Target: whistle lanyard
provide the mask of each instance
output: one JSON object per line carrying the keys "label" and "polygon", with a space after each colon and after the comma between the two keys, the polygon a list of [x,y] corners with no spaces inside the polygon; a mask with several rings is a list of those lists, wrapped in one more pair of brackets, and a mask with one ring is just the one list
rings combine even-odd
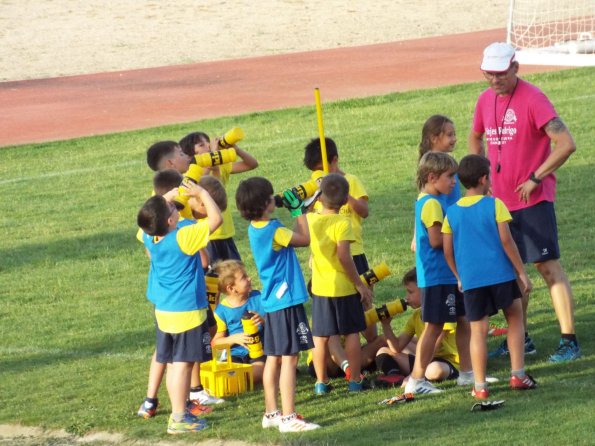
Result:
{"label": "whistle lanyard", "polygon": [[494,101],[494,119],[498,138],[497,149],[497,159],[496,172],[499,173],[501,169],[501,163],[502,139],[503,128],[504,122],[510,105],[516,90],[518,83],[518,79],[511,93],[503,113],[501,121],[500,126],[498,124],[497,113],[497,109],[498,95],[496,94]]}

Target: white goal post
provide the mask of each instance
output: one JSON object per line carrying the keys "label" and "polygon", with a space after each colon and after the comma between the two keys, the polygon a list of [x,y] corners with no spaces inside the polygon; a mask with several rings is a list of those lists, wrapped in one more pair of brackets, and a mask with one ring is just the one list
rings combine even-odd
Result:
{"label": "white goal post", "polygon": [[510,0],[508,25],[507,30],[507,42],[517,49],[516,58],[520,63],[544,65],[595,66],[595,0]]}

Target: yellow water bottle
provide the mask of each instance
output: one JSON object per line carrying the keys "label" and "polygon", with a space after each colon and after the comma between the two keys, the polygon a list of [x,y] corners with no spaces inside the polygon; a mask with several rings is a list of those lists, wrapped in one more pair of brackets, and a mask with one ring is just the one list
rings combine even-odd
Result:
{"label": "yellow water bottle", "polygon": [[262,357],[264,353],[258,326],[252,321],[253,314],[247,310],[243,315],[241,320],[244,332],[250,339],[247,344],[247,346],[250,358],[254,359]]}
{"label": "yellow water bottle", "polygon": [[[312,196],[318,189],[318,184],[316,180],[311,179],[303,183],[293,187],[291,189],[295,196],[299,198],[303,201]],[[283,207],[283,192],[276,194],[274,198],[276,207]]]}
{"label": "yellow water bottle", "polygon": [[[234,148],[228,148],[212,152],[208,152],[200,154],[195,155],[195,161],[197,166],[204,167],[209,167],[216,166],[233,162],[237,159],[237,154]],[[190,172],[190,166],[188,170]]]}
{"label": "yellow water bottle", "polygon": [[219,143],[220,148],[227,148],[232,146],[243,139],[245,135],[242,129],[238,127],[234,127],[228,131],[220,138]]}
{"label": "yellow water bottle", "polygon": [[380,321],[384,320],[397,314],[399,314],[405,311],[407,307],[406,301],[402,299],[397,299],[393,301],[386,303],[379,307],[374,307],[366,311],[365,314],[366,326],[370,326]]}
{"label": "yellow water bottle", "polygon": [[209,306],[213,312],[218,303],[219,298],[218,275],[214,271],[210,270],[205,274],[205,280],[207,299]]}
{"label": "yellow water bottle", "polygon": [[371,269],[360,275],[361,280],[370,286],[389,276],[391,273],[386,263],[383,262]]}

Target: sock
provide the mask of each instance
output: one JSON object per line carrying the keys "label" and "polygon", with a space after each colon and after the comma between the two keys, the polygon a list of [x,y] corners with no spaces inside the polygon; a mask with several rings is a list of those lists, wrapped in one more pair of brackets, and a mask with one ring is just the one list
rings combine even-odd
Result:
{"label": "sock", "polygon": [[283,416],[281,421],[285,423],[286,422],[291,421],[294,417],[295,419],[296,414],[295,412],[287,416]]}
{"label": "sock", "polygon": [[397,374],[401,373],[398,364],[392,356],[388,354],[384,353],[376,356],[375,361],[378,369],[385,375]]}
{"label": "sock", "polygon": [[201,385],[197,385],[199,386],[193,387],[190,388],[190,392],[199,392],[203,390],[203,386]]}
{"label": "sock", "polygon": [[146,397],[145,399],[145,403],[144,403],[146,407],[156,406],[158,403],[158,399],[156,398],[152,398]]}
{"label": "sock", "polygon": [[472,378],[473,376],[473,371],[471,370],[469,371],[461,371],[459,372],[459,376],[463,378]]}
{"label": "sock", "polygon": [[172,411],[172,417],[174,421],[178,422],[182,421],[183,418],[185,414],[184,412],[180,413],[173,413]]}
{"label": "sock", "polygon": [[340,366],[344,373],[349,366],[349,362],[346,360],[344,360],[340,365]]}
{"label": "sock", "polygon": [[487,389],[488,385],[486,382],[481,383],[475,382],[474,387],[476,390]]}
{"label": "sock", "polygon": [[569,342],[573,342],[574,344],[578,346],[578,344],[577,339],[575,334],[562,334],[561,337],[564,340]]}
{"label": "sock", "polygon": [[265,417],[269,419],[274,418],[280,415],[280,412],[277,408],[277,410],[267,413],[265,413]]}
{"label": "sock", "polygon": [[517,370],[512,370],[511,373],[512,376],[516,376],[517,378],[521,378],[525,377],[526,374],[524,368]]}

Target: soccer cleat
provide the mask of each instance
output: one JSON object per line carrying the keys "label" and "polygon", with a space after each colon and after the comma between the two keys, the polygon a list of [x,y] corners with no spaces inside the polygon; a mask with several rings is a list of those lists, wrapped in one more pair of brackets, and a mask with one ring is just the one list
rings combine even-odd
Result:
{"label": "soccer cleat", "polygon": [[572,361],[577,359],[582,356],[579,346],[575,342],[561,339],[558,348],[554,354],[549,357],[549,362],[555,362],[553,363]]}
{"label": "soccer cleat", "polygon": [[365,378],[362,378],[359,382],[353,381],[349,381],[348,386],[348,391],[354,393],[355,393],[370,389],[370,385],[369,381]]}
{"label": "soccer cleat", "polygon": [[190,392],[189,397],[190,400],[195,400],[199,403],[203,405],[212,405],[224,403],[225,401],[224,399],[212,396],[204,389],[196,392]]}
{"label": "soccer cleat", "polygon": [[276,427],[278,428],[281,423],[282,415],[281,417],[281,412],[277,410],[274,414],[270,414],[268,417],[267,414],[263,414],[262,424],[262,428],[267,429],[267,428]]}
{"label": "soccer cleat", "polygon": [[[489,358],[493,358],[498,357],[505,356],[509,355],[509,351],[506,338],[501,343],[496,350],[488,353]],[[525,337],[525,341],[524,345],[525,355],[532,355],[537,353],[535,346],[531,338],[527,336]]]}
{"label": "soccer cleat", "polygon": [[377,376],[376,381],[376,387],[392,387],[400,385],[403,381],[405,377],[399,374],[391,374],[387,375],[381,375]]}
{"label": "soccer cleat", "polygon": [[314,387],[314,391],[315,395],[323,395],[327,394],[332,390],[332,386],[328,383],[318,382],[316,382]]}
{"label": "soccer cleat", "polygon": [[197,400],[188,400],[187,403],[186,408],[188,412],[197,417],[207,414],[211,413],[213,409],[212,408],[212,407],[200,404]]}
{"label": "soccer cleat", "polygon": [[173,413],[169,418],[167,432],[169,434],[180,434],[184,433],[197,432],[202,430],[206,428],[207,424],[206,420],[196,417],[189,413],[187,411],[181,421],[175,421],[173,418]]}
{"label": "soccer cleat", "polygon": [[475,399],[480,400],[487,400],[489,397],[489,392],[487,388],[476,389],[475,387],[474,387],[471,394]]}
{"label": "soccer cleat", "polygon": [[508,329],[506,328],[497,327],[496,325],[490,325],[488,332],[489,337],[490,336],[499,336],[506,335]]}
{"label": "soccer cleat", "polygon": [[525,390],[536,389],[537,385],[536,381],[528,373],[522,378],[513,375],[510,379],[510,388],[514,390]]}
{"label": "soccer cleat", "polygon": [[435,386],[425,379],[414,384],[413,379],[410,378],[405,386],[404,393],[419,394],[428,394],[441,393],[444,391],[435,387]]}
{"label": "soccer cleat", "polygon": [[279,425],[279,432],[284,433],[299,432],[308,431],[320,428],[320,425],[306,421],[301,415],[295,413],[287,417],[284,417]]}
{"label": "soccer cleat", "polygon": [[145,400],[141,405],[137,413],[138,416],[143,418],[145,419],[149,419],[155,416],[158,405],[158,399],[156,403],[150,403],[149,401]]}

